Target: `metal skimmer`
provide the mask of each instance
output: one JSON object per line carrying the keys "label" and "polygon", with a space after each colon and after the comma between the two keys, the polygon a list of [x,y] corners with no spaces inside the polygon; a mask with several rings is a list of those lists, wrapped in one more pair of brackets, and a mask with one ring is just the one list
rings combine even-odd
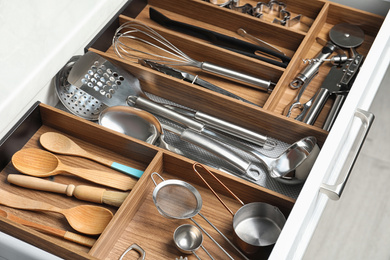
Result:
{"label": "metal skimmer", "polygon": [[59,71],[55,77],[55,89],[60,101],[69,111],[77,116],[81,117],[85,119],[94,121],[98,119],[100,112],[104,110],[107,106],[94,97],[84,91],[69,83],[67,79],[70,71],[74,65],[81,56],[74,56],[69,60],[63,68]]}

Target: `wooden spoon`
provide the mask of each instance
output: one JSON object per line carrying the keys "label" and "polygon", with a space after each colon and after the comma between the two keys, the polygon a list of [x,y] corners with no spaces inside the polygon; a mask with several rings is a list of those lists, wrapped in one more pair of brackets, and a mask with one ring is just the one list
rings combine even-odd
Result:
{"label": "wooden spoon", "polygon": [[69,173],[99,184],[122,190],[128,190],[132,189],[136,182],[134,179],[120,174],[110,173],[102,171],[73,167],[65,165],[57,158],[57,156],[51,153],[40,149],[32,148],[26,148],[28,149],[23,149],[15,153],[12,158],[12,162],[15,168],[19,171],[26,174],[38,177],[46,177],[63,173]]}
{"label": "wooden spoon", "polygon": [[40,135],[40,142],[43,147],[48,150],[52,152],[61,154],[77,156],[89,159],[97,162],[129,175],[133,177],[139,178],[143,175],[143,171],[124,165],[118,163],[108,159],[103,158],[86,151],[77,144],[72,140],[66,136],[58,133],[52,132],[48,132]]}
{"label": "wooden spoon", "polygon": [[0,190],[0,204],[14,208],[38,211],[48,211],[62,214],[73,228],[79,232],[91,235],[97,235],[101,233],[112,219],[113,215],[111,211],[103,207],[87,205],[82,205],[67,209],[62,209],[47,203],[34,200],[24,197],[2,190]]}
{"label": "wooden spoon", "polygon": [[44,225],[30,221],[24,219],[16,216],[10,213],[0,209],[0,216],[4,217],[12,221],[32,228],[41,232],[68,240],[85,246],[92,247],[96,241],[95,239],[78,234],[72,232],[59,229],[45,225]]}

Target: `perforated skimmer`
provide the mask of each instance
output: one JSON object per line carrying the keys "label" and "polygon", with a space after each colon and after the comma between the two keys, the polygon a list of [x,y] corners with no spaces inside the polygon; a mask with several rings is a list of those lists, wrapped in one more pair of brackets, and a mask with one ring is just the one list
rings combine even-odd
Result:
{"label": "perforated skimmer", "polygon": [[66,64],[57,74],[54,81],[55,87],[56,92],[61,102],[69,111],[77,116],[81,117],[88,120],[98,120],[99,115],[107,106],[105,105],[93,96],[89,94],[75,86],[69,83],[67,79],[70,72],[74,64],[78,61],[81,56],[73,56]]}

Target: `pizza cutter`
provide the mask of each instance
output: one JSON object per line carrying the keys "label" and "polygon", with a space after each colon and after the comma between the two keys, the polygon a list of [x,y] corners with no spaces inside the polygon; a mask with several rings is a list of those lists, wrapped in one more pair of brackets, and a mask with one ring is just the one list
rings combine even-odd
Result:
{"label": "pizza cutter", "polygon": [[350,57],[342,66],[338,65],[334,65],[330,71],[319,89],[313,98],[312,104],[306,114],[302,117],[302,121],[308,124],[314,124],[314,123],[325,103],[331,95],[336,95],[334,104],[324,126],[324,129],[329,130],[338,113],[345,98],[350,89],[364,58],[361,54],[357,53],[355,48],[359,46],[363,43],[365,34],[361,28],[355,25],[347,23],[336,24],[330,31],[329,36],[330,40],[336,45],[342,48],[348,48],[352,51]]}

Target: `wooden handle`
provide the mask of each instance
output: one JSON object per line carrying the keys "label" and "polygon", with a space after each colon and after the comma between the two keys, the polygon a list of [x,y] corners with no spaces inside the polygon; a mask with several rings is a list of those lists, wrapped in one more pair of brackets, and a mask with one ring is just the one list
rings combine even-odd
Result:
{"label": "wooden handle", "polygon": [[66,172],[80,177],[95,183],[125,191],[132,189],[135,184],[136,184],[136,180],[126,176],[119,174],[112,173],[103,171],[95,170],[80,168],[76,168],[65,165],[61,163],[60,165],[61,170]]}
{"label": "wooden handle", "polygon": [[45,191],[53,192],[57,193],[66,194],[71,197],[73,192],[74,187],[68,187],[71,185],[67,185],[58,183],[35,177],[19,174],[9,174],[7,178],[8,182],[23,187],[31,189],[35,189]]}
{"label": "wooden handle", "polygon": [[48,211],[57,212],[63,214],[61,209],[47,203],[34,200],[24,197],[2,190],[0,190],[0,204],[10,207],[29,210],[44,211]]}
{"label": "wooden handle", "polygon": [[78,234],[48,226],[33,222],[20,218],[10,213],[6,212],[6,217],[11,220],[17,223],[27,226],[44,233],[55,236],[60,237],[73,242],[90,247],[92,247],[96,240],[92,238],[86,237]]}
{"label": "wooden handle", "polygon": [[74,233],[67,231],[66,231],[64,235],[64,239],[83,245],[90,247],[92,247],[96,241],[95,239],[88,237],[84,236]]}

